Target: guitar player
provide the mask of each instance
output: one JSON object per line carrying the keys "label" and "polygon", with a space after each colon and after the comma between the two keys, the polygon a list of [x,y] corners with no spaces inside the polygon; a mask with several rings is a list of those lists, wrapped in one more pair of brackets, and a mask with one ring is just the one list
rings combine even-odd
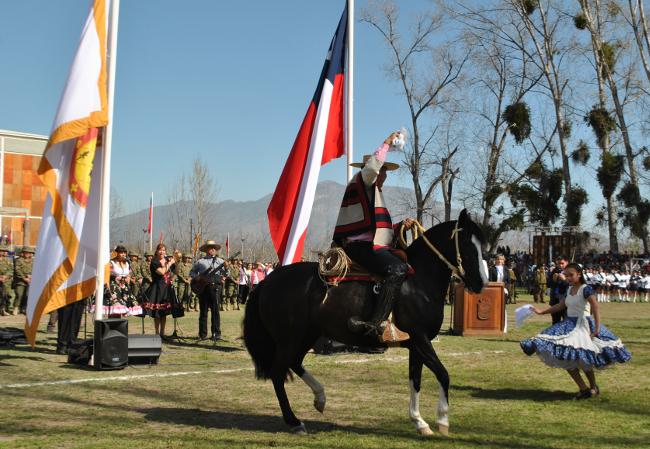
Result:
{"label": "guitar player", "polygon": [[[222,258],[216,257],[217,251],[222,247],[213,241],[209,240],[198,249],[207,254],[195,262],[190,272],[190,277],[196,281],[204,280],[207,284],[203,290],[199,295],[199,341],[203,341],[208,339],[208,330],[207,326],[208,308],[211,308],[211,340],[218,342],[226,342],[221,338],[220,317],[219,307],[220,303],[221,286],[226,275],[226,270],[222,268],[215,272],[209,273],[210,271],[224,262]],[[210,273],[204,279],[200,275]]]}

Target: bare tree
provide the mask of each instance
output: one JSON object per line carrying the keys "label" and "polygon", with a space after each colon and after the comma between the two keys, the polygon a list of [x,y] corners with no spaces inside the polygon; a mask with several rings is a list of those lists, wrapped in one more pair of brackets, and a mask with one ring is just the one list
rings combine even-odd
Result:
{"label": "bare tree", "polygon": [[[627,50],[625,42],[613,36],[607,36],[601,24],[601,6],[598,0],[580,2],[586,26],[591,34],[591,40],[600,63],[601,69],[614,105],[618,128],[621,132],[629,179],[618,196],[627,210],[623,212],[624,221],[634,234],[642,240],[645,253],[650,252],[650,242],[648,237],[647,224],[650,214],[650,202],[641,196],[638,172],[635,159],[641,154],[633,148],[627,114],[625,109],[627,105],[636,100],[642,91],[634,82],[634,64],[620,65],[621,56]],[[609,124],[610,119],[608,115],[602,118],[605,122],[605,126],[615,127],[613,122]],[[639,30],[634,30],[636,37]],[[615,19],[611,14],[609,19]],[[646,56],[642,55],[642,61]]]}
{"label": "bare tree", "polygon": [[188,176],[183,170],[170,187],[166,187],[165,194],[166,207],[163,208],[163,217],[167,234],[171,241],[180,241],[179,248],[174,248],[185,252],[189,252],[194,244],[195,236],[190,235],[190,220],[193,215],[192,204],[189,198],[188,185]]}
{"label": "bare tree", "polygon": [[554,113],[562,163],[562,169],[566,208],[566,225],[579,225],[582,207],[587,201],[586,191],[580,187],[572,185],[567,141],[570,133],[570,126],[565,113],[566,106],[565,96],[571,79],[566,58],[571,54],[571,40],[566,38],[570,18],[559,7],[555,0],[499,0],[489,1],[478,5],[458,0],[441,1],[457,19],[468,25],[481,34],[492,34],[505,49],[520,51],[525,60],[530,62],[533,75],[536,71],[545,82],[539,84],[552,103]]}
{"label": "bare tree", "polygon": [[[182,170],[173,184],[165,192],[166,207],[162,210],[166,228],[165,232],[171,242],[178,242],[179,247],[184,251],[188,251],[192,248],[197,234],[204,240],[217,238],[217,230],[218,214],[220,207],[219,198],[220,188],[217,180],[211,173],[210,169],[200,155],[196,155],[192,163],[192,168],[189,173]],[[195,235],[190,235],[190,220],[193,220]]]}
{"label": "bare tree", "polygon": [[121,219],[124,215],[124,209],[122,197],[117,191],[115,187],[111,186],[110,190],[109,199],[110,202],[109,207],[110,237],[111,246],[115,246],[120,239],[124,239],[125,230],[123,221]]}
{"label": "bare tree", "polygon": [[[606,63],[602,49],[603,38],[612,22],[608,8],[603,8],[600,1],[578,0],[582,12],[574,17],[574,25],[579,30],[587,30],[590,36],[587,54],[591,54],[598,91],[598,103],[591,108],[587,115],[589,124],[596,137],[597,144],[601,151],[601,164],[597,171],[597,178],[606,202],[606,209],[597,213],[603,223],[607,222],[610,250],[616,255],[619,251],[615,195],[615,191],[620,180],[623,166],[621,157],[612,154],[610,136],[615,130],[615,120],[610,116],[606,87]],[[573,155],[573,160],[586,162],[589,158],[588,148],[582,143]]]}
{"label": "bare tree", "polygon": [[403,151],[403,162],[411,177],[415,191],[416,211],[417,220],[422,222],[426,206],[432,198],[434,188],[440,181],[437,176],[431,176],[426,172],[434,165],[431,159],[436,153],[431,144],[436,129],[430,125],[431,117],[447,104],[453,101],[453,87],[462,81],[463,68],[469,57],[467,53],[458,51],[453,42],[445,42],[437,46],[432,44],[434,34],[442,28],[445,22],[444,13],[438,11],[415,14],[409,26],[409,37],[405,39],[398,30],[399,10],[396,2],[387,0],[368,1],[367,8],[360,8],[360,21],[370,24],[379,31],[388,50],[388,58],[382,68],[390,79],[398,83],[401,91],[408,103],[411,119],[412,137]]}
{"label": "bare tree", "polygon": [[188,180],[188,188],[189,194],[197,219],[197,231],[201,236],[205,236],[216,233],[217,229],[217,218],[220,207],[219,202],[220,187],[217,180],[211,173],[205,162],[199,154],[193,159],[192,169],[192,173]]}

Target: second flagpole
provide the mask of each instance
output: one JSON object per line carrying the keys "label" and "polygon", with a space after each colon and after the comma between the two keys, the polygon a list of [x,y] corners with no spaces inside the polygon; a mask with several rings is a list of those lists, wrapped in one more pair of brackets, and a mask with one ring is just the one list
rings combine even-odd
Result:
{"label": "second flagpole", "polygon": [[353,163],[353,72],[354,50],[354,0],[348,0],[348,19],[347,24],[348,28],[347,32],[348,40],[348,65],[347,88],[347,146],[346,150],[347,156],[347,168],[346,173],[347,175],[346,184],[352,180],[353,168],[350,164]]}
{"label": "second flagpole", "polygon": [[104,267],[110,258],[109,224],[110,182],[110,165],[111,155],[115,81],[118,25],[119,11],[119,0],[111,0],[109,18],[110,30],[107,60],[108,69],[107,84],[107,95],[109,122],[104,128],[102,156],[102,178],[99,230],[99,239],[95,297],[95,320],[102,320],[104,279]]}

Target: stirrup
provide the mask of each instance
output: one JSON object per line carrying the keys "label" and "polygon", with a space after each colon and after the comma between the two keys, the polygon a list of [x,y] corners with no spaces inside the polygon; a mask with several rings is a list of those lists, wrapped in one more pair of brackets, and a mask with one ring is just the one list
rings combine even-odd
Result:
{"label": "stirrup", "polygon": [[409,334],[398,329],[395,324],[389,321],[384,321],[377,327],[378,339],[380,343],[394,343],[409,340],[410,337]]}

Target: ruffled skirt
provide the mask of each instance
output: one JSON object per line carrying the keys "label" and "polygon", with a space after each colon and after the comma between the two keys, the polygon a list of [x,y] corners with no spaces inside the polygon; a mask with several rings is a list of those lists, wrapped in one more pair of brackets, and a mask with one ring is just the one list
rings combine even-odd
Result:
{"label": "ruffled skirt", "polygon": [[146,315],[156,318],[166,316],[171,314],[173,318],[179,318],[184,316],[184,308],[178,299],[176,293],[171,285],[165,285],[163,281],[155,284],[151,284],[149,288],[144,293],[142,307]]}
{"label": "ruffled skirt", "polygon": [[543,331],[535,337],[521,342],[521,347],[525,354],[530,355],[536,353],[545,364],[551,367],[565,369],[579,369],[584,371],[601,370],[613,367],[615,363],[623,363],[631,360],[631,355],[619,339],[610,331],[601,324],[599,332],[592,340],[590,336],[595,329],[595,321],[590,315],[580,317],[569,317]]}
{"label": "ruffled skirt", "polygon": [[[105,290],[103,301],[102,314],[105,315],[114,315],[118,314],[126,316],[139,316],[143,314],[143,310],[135,297],[126,285],[115,279],[112,279],[110,283],[110,290]],[[94,313],[96,304],[92,303],[89,308],[90,313]]]}

